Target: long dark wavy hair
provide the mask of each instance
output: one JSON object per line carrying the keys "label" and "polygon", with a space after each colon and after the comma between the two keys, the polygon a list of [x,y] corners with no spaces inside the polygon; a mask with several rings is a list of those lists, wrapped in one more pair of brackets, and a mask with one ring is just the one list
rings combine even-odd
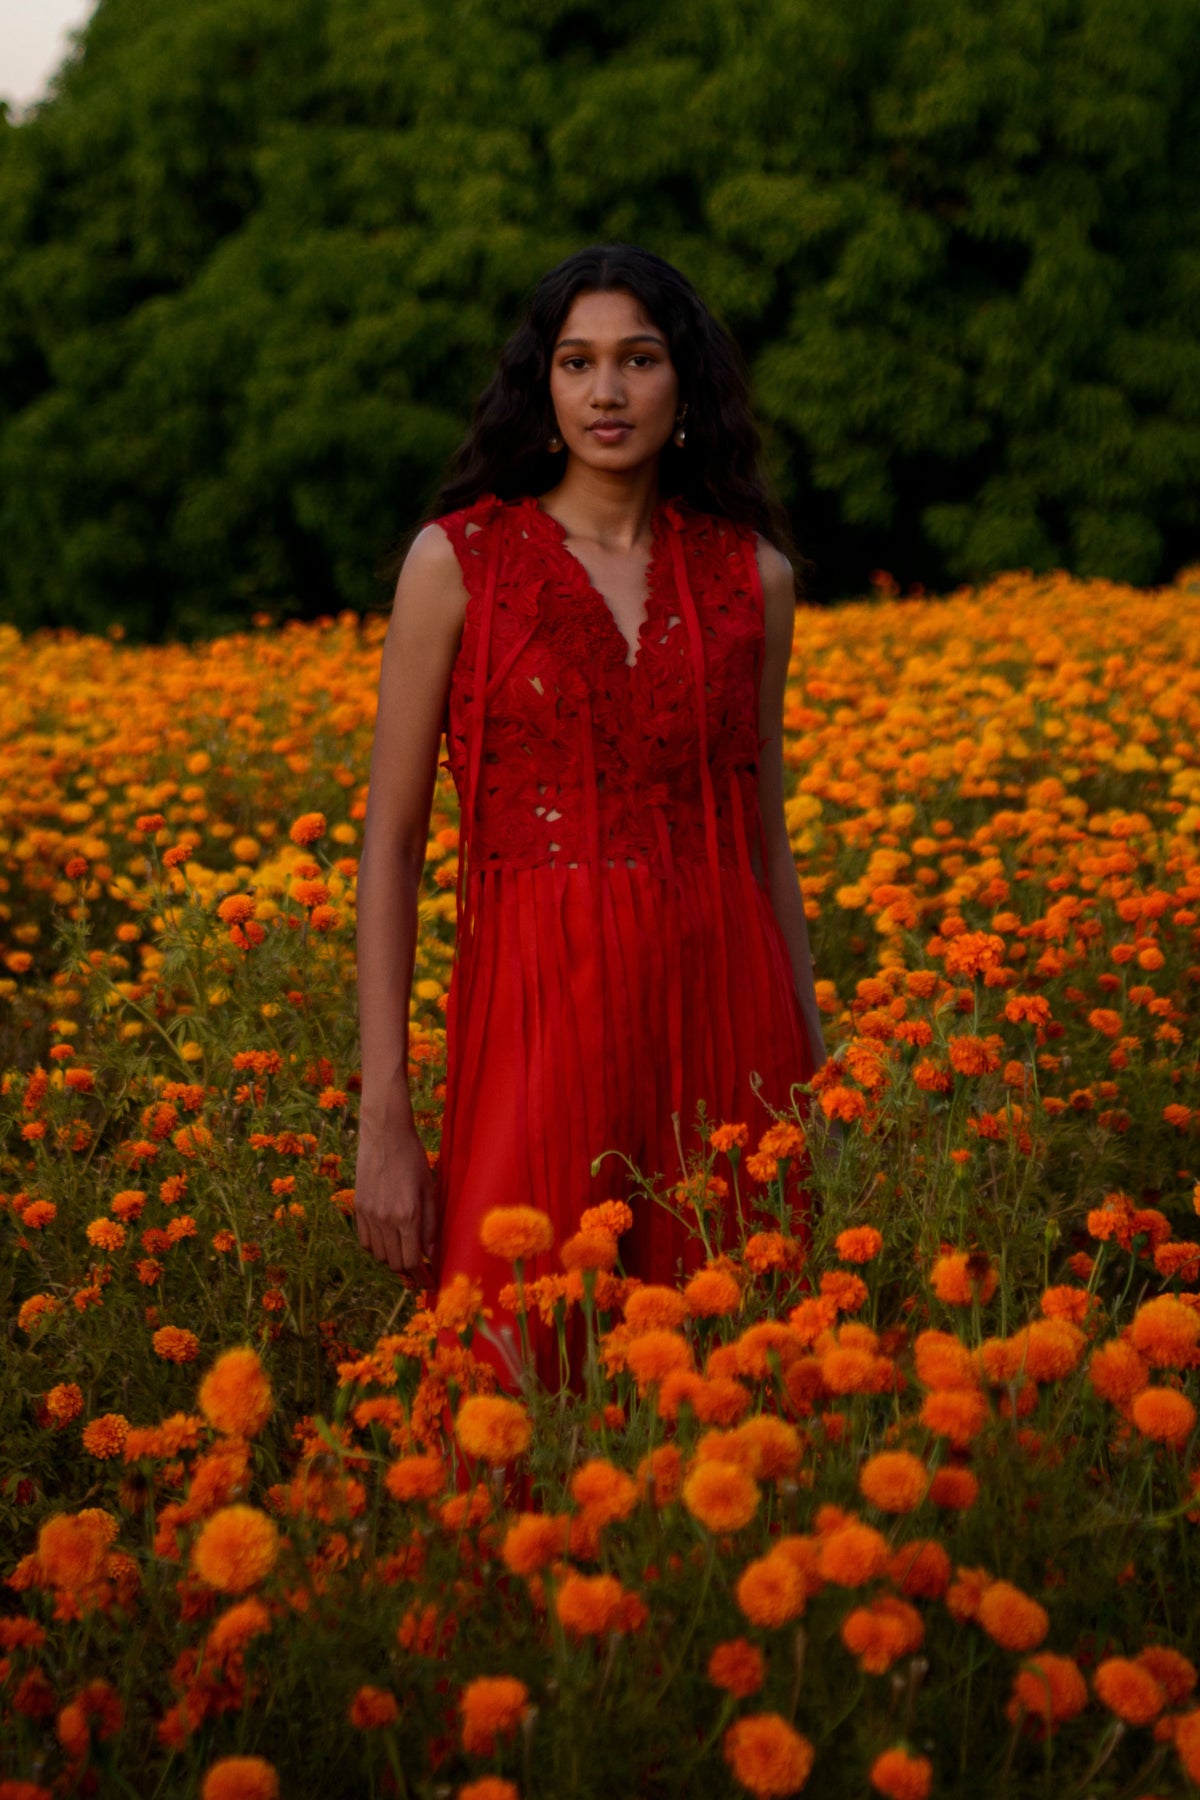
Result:
{"label": "long dark wavy hair", "polygon": [[495,372],[479,398],[469,430],[457,450],[427,514],[427,521],[470,505],[488,492],[505,499],[544,493],[561,479],[563,457],[545,446],[555,426],[548,385],[554,347],[574,300],[583,292],[625,291],[635,298],[666,339],[679,383],[679,399],[687,404],[685,448],[669,440],[660,454],[659,493],[753,528],[786,553],[794,553],[788,521],[763,471],[761,437],[751,408],[746,372],[736,345],[684,275],[666,260],[643,248],[619,243],[591,246],[575,252],[540,278],[524,317],[502,348]]}

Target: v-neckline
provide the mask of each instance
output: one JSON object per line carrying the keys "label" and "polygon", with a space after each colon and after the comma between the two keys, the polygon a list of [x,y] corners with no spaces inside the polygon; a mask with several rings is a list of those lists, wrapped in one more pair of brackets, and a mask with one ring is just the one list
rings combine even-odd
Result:
{"label": "v-neckline", "polygon": [[[666,533],[669,525],[666,502],[661,498],[655,502],[651,518],[651,545],[645,568],[644,616],[632,645],[622,628],[606,596],[599,590],[582,560],[568,545],[565,525],[541,506],[538,496],[530,495],[527,500],[539,517],[545,521],[558,548],[573,567],[577,584],[586,599],[601,607],[615,636],[624,647],[621,666],[630,677],[641,667],[648,634],[653,622],[657,567],[664,550]],[[633,661],[628,660],[630,648],[634,651]]]}

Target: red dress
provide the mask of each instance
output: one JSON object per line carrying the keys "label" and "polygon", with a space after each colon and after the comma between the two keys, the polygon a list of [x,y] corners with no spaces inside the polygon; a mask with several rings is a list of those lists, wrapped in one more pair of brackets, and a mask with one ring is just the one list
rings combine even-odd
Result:
{"label": "red dress", "polygon": [[[695,1107],[703,1099],[710,1123],[746,1121],[754,1139],[771,1121],[749,1078],[757,1071],[765,1099],[785,1110],[791,1086],[814,1069],[785,942],[749,848],[763,838],[757,798],[759,685],[764,649],[763,600],[752,531],[670,500],[655,508],[646,617],[632,666],[625,636],[556,522],[532,497],[504,503],[490,496],[438,521],[457,552],[469,598],[446,709],[448,762],[461,803],[457,951],[448,1000],[446,1106],[437,1175],[441,1208],[438,1281],[464,1272],[481,1283],[496,1328],[514,1326],[496,1299],[512,1272],[478,1244],[479,1222],[493,1205],[532,1204],[551,1215],[560,1245],[587,1206],[627,1192],[615,1157],[590,1174],[593,1158],[615,1147],[646,1172],[680,1177],[673,1112],[686,1148],[696,1144]],[[640,1204],[621,1251],[626,1272],[667,1283],[701,1259],[699,1245],[663,1207]],[[525,1276],[562,1272],[554,1252]]]}

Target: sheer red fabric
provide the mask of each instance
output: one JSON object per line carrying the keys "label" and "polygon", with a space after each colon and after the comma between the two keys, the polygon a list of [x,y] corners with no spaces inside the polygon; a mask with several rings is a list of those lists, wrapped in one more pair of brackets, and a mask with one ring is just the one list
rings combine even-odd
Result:
{"label": "sheer red fabric", "polygon": [[[705,1101],[709,1119],[765,1128],[770,1116],[749,1082],[755,1072],[766,1100],[786,1108],[791,1086],[813,1072],[786,945],[750,852],[763,838],[757,798],[759,686],[764,646],[763,601],[752,532],[670,500],[655,507],[646,612],[632,663],[625,636],[556,522],[532,497],[504,503],[492,496],[438,521],[457,552],[469,598],[446,709],[447,760],[460,800],[458,939],[448,1001],[446,1106],[437,1175],[442,1216],[437,1274],[440,1283],[461,1272],[480,1282],[497,1331],[516,1335],[515,1321],[497,1302],[512,1273],[478,1244],[479,1222],[492,1205],[531,1203],[551,1215],[560,1244],[589,1204],[627,1193],[616,1159],[590,1166],[605,1149],[623,1150],[646,1172],[680,1176],[674,1113],[685,1148],[696,1143],[695,1103]],[[625,1269],[649,1281],[668,1281],[700,1259],[699,1245],[665,1208],[641,1204],[621,1250]],[[528,1280],[561,1269],[553,1254],[525,1272]],[[537,1360],[546,1373],[555,1347],[543,1330]]]}

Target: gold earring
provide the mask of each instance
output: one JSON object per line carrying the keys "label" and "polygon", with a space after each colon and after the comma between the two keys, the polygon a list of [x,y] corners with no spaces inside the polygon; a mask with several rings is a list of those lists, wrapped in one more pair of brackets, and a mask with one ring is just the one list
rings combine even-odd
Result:
{"label": "gold earring", "polygon": [[685,403],[678,417],[675,430],[673,434],[673,440],[680,449],[684,449],[686,442],[686,431],[685,422],[687,411],[687,404]]}
{"label": "gold earring", "polygon": [[554,432],[550,437],[547,443],[547,449],[549,453],[553,454],[562,450],[564,446],[563,440],[561,436],[558,432]]}

